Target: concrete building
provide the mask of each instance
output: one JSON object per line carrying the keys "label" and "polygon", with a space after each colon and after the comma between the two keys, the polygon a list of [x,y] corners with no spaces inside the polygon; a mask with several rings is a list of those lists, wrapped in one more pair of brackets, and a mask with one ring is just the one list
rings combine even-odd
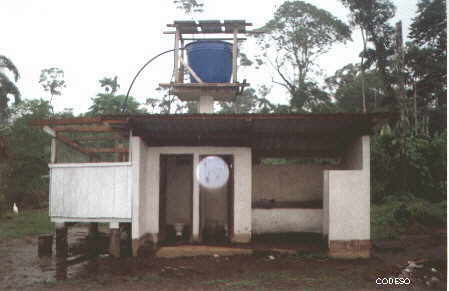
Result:
{"label": "concrete building", "polygon": [[[253,234],[285,232],[320,232],[328,242],[330,256],[336,257],[369,257],[370,244],[370,132],[377,122],[386,116],[379,114],[243,114],[235,115],[213,114],[182,114],[178,115],[136,115],[39,121],[33,122],[53,136],[50,170],[50,219],[59,225],[69,222],[109,223],[112,229],[117,229],[120,223],[131,223],[134,255],[144,245],[160,245],[172,238],[176,227],[186,242],[207,243],[209,239],[219,237],[232,243],[249,243]],[[209,156],[220,156],[229,166],[229,179],[222,188],[211,190],[201,186],[196,176],[196,171],[201,160]],[[85,144],[100,134],[117,138],[112,148],[90,148]],[[67,146],[85,155],[85,162],[67,161],[56,152],[60,146]],[[261,163],[266,158],[307,158],[309,163],[283,164]],[[323,159],[332,160],[331,164],[317,163]],[[73,138],[75,131],[79,136]],[[108,162],[104,157],[110,155]]]}

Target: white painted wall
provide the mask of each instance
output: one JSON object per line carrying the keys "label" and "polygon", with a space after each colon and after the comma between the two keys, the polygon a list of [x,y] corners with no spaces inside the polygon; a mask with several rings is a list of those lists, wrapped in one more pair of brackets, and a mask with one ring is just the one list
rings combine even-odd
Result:
{"label": "white painted wall", "polygon": [[[196,169],[200,155],[234,155],[234,237],[236,242],[244,242],[250,240],[251,228],[251,153],[250,148],[234,147],[148,147],[146,150],[146,161],[140,156],[140,160],[146,164],[144,177],[141,177],[141,181],[145,185],[140,195],[146,195],[146,200],[139,199],[141,205],[140,209],[140,213],[137,221],[141,226],[138,232],[133,232],[133,238],[137,238],[145,234],[157,234],[159,231],[159,158],[161,154],[192,154],[194,158],[194,169]],[[198,182],[194,175],[193,192],[193,221],[192,226],[193,240],[198,240],[200,231],[199,214],[200,207]],[[133,146],[131,143],[131,149],[134,153]],[[135,221],[133,212],[133,222]]]}
{"label": "white painted wall", "polygon": [[252,230],[254,234],[271,233],[294,232],[309,232],[322,233],[323,216],[323,209],[315,209],[280,208],[276,209],[252,209]]}
{"label": "white painted wall", "polygon": [[50,164],[50,217],[55,221],[130,221],[131,217],[131,164],[127,163],[90,163]]}
{"label": "white painted wall", "polygon": [[253,166],[252,177],[253,201],[264,199],[273,199],[277,201],[306,201],[321,200],[323,197],[323,177],[322,172],[326,169],[334,169],[338,167],[331,165],[325,165],[310,163],[305,164],[277,165],[266,165],[262,164]]}
{"label": "white painted wall", "polygon": [[363,136],[354,141],[348,149],[345,156],[342,164],[344,170],[330,170],[324,172],[324,209],[323,232],[328,235],[329,240],[370,240],[370,141],[369,136]]}

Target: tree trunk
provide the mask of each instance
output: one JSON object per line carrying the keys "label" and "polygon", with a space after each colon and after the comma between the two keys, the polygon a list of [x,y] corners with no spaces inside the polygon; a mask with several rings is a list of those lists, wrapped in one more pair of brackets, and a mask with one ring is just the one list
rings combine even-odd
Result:
{"label": "tree trunk", "polygon": [[366,40],[364,30],[362,26],[360,26],[363,42],[363,51],[361,59],[361,65],[360,63],[361,69],[362,87],[362,100],[363,112],[366,113],[367,111],[366,104],[365,85],[365,71],[363,63],[364,63],[364,57],[366,50]]}

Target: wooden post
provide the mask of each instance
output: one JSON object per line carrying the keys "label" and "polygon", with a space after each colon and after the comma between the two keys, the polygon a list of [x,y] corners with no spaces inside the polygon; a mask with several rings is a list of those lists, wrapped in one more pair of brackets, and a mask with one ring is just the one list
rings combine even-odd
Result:
{"label": "wooden post", "polygon": [[67,279],[67,261],[68,249],[67,232],[67,228],[65,223],[55,223],[56,243],[56,280],[63,280]]}
{"label": "wooden post", "polygon": [[110,254],[115,257],[118,258],[120,257],[120,234],[119,223],[117,222],[112,222],[109,224],[110,232]]}
{"label": "wooden post", "polygon": [[179,48],[180,36],[180,32],[178,28],[176,28],[175,42],[174,61],[174,69],[175,79],[175,83],[179,83],[179,76],[178,72],[179,64]]}
{"label": "wooden post", "polygon": [[93,223],[89,223],[88,234],[87,241],[88,255],[91,259],[95,257],[99,254],[100,250],[99,243],[99,238],[98,231],[99,233],[98,227],[98,223],[94,222]]}
{"label": "wooden post", "polygon": [[50,163],[52,164],[56,163],[57,157],[57,147],[56,138],[52,138],[51,143],[51,152]]}
{"label": "wooden post", "polygon": [[180,52],[180,66],[178,72],[179,76],[178,77],[178,82],[176,83],[184,83],[184,41],[181,37],[180,44],[181,42],[181,48],[182,50]]}
{"label": "wooden post", "polygon": [[233,72],[232,76],[233,76],[232,82],[235,83],[237,83],[237,62],[238,46],[238,42],[237,37],[238,33],[238,29],[237,26],[234,30],[233,35],[234,33],[233,40],[232,61],[232,68]]}

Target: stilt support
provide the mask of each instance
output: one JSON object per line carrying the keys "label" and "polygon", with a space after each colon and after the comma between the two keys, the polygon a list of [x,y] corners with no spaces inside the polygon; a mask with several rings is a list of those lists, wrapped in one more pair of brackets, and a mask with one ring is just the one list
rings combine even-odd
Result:
{"label": "stilt support", "polygon": [[67,231],[67,227],[65,223],[55,223],[56,235],[56,280],[65,280],[67,277],[67,264],[68,248]]}
{"label": "stilt support", "polygon": [[115,222],[109,224],[110,230],[110,254],[115,257],[117,258],[120,257],[120,234],[119,223]]}

